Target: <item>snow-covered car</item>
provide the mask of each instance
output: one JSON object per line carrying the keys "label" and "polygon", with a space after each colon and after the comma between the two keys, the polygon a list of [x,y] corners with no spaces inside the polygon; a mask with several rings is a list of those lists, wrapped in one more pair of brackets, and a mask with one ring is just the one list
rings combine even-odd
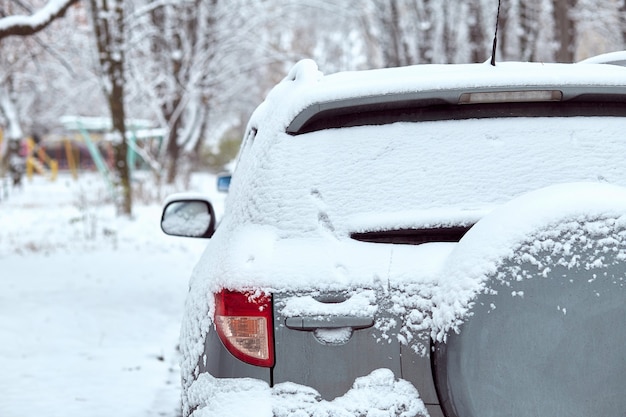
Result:
{"label": "snow-covered car", "polygon": [[247,129],[222,218],[214,233],[210,224],[192,226],[199,236],[213,235],[192,277],[181,335],[184,416],[430,416],[434,417],[545,416],[623,416],[626,410],[626,67],[596,63],[561,64],[515,63],[416,66],[323,75],[311,60],[300,61],[254,112]]}

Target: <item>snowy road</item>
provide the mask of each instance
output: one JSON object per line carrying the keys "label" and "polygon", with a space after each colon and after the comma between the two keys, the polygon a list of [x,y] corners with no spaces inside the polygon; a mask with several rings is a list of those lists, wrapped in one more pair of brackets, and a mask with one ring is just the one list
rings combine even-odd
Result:
{"label": "snowy road", "polygon": [[0,416],[118,417],[177,416],[179,400],[179,373],[176,349],[188,278],[205,245],[203,241],[172,238],[163,235],[158,226],[160,209],[158,205],[136,206],[134,221],[117,218],[112,208],[98,202],[103,190],[97,177],[89,176],[77,182],[64,177],[53,183],[39,177],[0,203],[0,354]]}

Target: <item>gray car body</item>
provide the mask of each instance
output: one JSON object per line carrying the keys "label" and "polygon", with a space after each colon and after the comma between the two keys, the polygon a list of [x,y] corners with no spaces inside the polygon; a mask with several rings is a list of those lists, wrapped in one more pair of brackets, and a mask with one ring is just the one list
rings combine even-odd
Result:
{"label": "gray car body", "polygon": [[[280,129],[284,139],[326,130],[393,123],[394,117],[409,108],[438,109],[424,120],[440,121],[455,117],[449,112],[459,107],[464,93],[479,92],[559,91],[561,103],[594,102],[598,107],[589,114],[626,117],[622,103],[626,102],[626,69],[602,69],[597,76],[567,75],[573,64],[549,66],[552,73],[563,77],[536,77],[542,70],[536,66],[528,67],[527,73],[500,71],[494,79],[489,79],[489,67],[484,78],[463,77],[463,67],[448,75],[461,77],[451,83],[442,73],[439,88],[421,88],[419,81],[405,87],[360,87],[358,77],[351,87],[337,94],[328,93],[323,82],[310,81],[305,99],[293,99],[304,86],[293,86],[293,94],[283,94],[286,100],[268,100],[250,123],[239,159],[245,173],[241,175],[235,170],[225,216],[195,273],[189,305],[198,306],[206,299],[207,309],[190,308],[185,320],[190,331],[183,331],[183,340],[191,346],[183,350],[183,396],[186,413],[202,411],[201,402],[188,400],[188,390],[201,375],[207,373],[217,378],[252,378],[273,385],[289,382],[314,388],[323,400],[331,400],[346,393],[357,378],[381,368],[390,369],[396,378],[408,381],[416,388],[430,416],[483,417],[485,408],[490,408],[498,416],[498,402],[490,403],[492,392],[457,394],[452,399],[446,388],[460,380],[487,386],[490,373],[477,373],[474,381],[468,380],[469,369],[465,364],[455,368],[446,358],[446,342],[437,339],[430,327],[414,331],[411,336],[420,343],[411,344],[401,337],[405,317],[395,311],[382,287],[394,287],[393,282],[375,288],[367,283],[329,290],[326,280],[320,291],[275,288],[270,282],[260,287],[273,289],[275,366],[266,368],[245,364],[227,351],[210,323],[197,317],[212,314],[208,293],[224,287],[248,289],[241,268],[229,269],[229,263],[217,260],[229,257],[237,247],[225,244],[246,235],[246,223],[253,232],[250,239],[255,239],[258,228],[280,221],[263,215],[265,194],[251,199],[244,184],[264,169],[263,158],[273,158],[262,145],[264,135],[272,136],[271,129]],[[336,231],[343,227],[324,217],[325,211],[319,208],[318,220],[326,232],[333,233],[355,250],[363,249],[363,265],[336,265],[336,269],[386,271],[401,277],[412,272],[411,259],[426,259],[432,256],[425,251],[432,246],[436,264],[454,251],[465,232],[485,214],[479,210],[471,218],[440,220],[447,232],[424,239],[424,254],[416,252],[416,236],[403,234],[400,227],[385,237],[385,226],[343,234]],[[372,318],[364,314],[319,316],[285,313],[285,306],[298,297],[309,296],[321,304],[335,305],[348,302],[358,291],[373,291],[377,310]],[[588,278],[589,268],[553,268],[549,286],[537,280],[527,281],[522,293],[535,294],[539,304],[548,302],[563,282]],[[272,274],[272,266],[295,253],[281,246],[274,249],[271,260],[260,266],[266,276]],[[316,332],[325,329],[350,329],[350,337],[337,343],[326,340]],[[300,78],[309,80],[318,77],[315,70],[301,70],[292,73],[277,89],[287,89]],[[610,268],[601,267],[598,272],[622,280],[625,269],[620,257],[615,255]],[[280,233],[281,242],[305,239],[311,234],[306,228],[298,236],[298,226],[291,225]],[[323,261],[302,250],[302,274],[313,272]],[[479,330],[469,337],[480,349],[487,350],[499,337],[483,340]],[[519,400],[502,415],[535,415]],[[467,341],[456,341],[454,332],[450,332],[454,355],[466,348]],[[283,172],[263,172],[263,182],[280,181]],[[601,289],[614,292],[613,305],[625,295],[620,285],[615,292],[610,285]],[[501,317],[520,317],[517,307],[505,307]],[[550,323],[540,331],[558,333],[560,324]],[[510,327],[502,337],[509,340],[519,333]],[[491,294],[482,294],[472,301],[483,305]],[[381,71],[379,79],[392,78],[398,73]],[[625,330],[616,330],[615,340],[625,340]],[[613,385],[626,382],[611,372]],[[589,349],[582,349],[575,360],[583,360]],[[313,190],[310,196],[321,204],[322,198]],[[277,277],[293,273],[275,268]],[[244,208],[258,203],[255,214]],[[624,249],[620,241],[614,253],[621,253]],[[412,123],[412,117],[401,117],[399,121]],[[490,118],[509,117],[496,112]],[[583,344],[583,338],[575,338],[573,343]],[[384,331],[376,323],[388,323]],[[619,361],[619,355],[611,355],[611,361]],[[613,326],[624,325],[618,318]],[[296,216],[283,220],[293,223]],[[223,276],[235,277],[230,283]],[[509,372],[520,372],[514,365]],[[596,333],[595,337],[605,337],[605,333]],[[610,365],[622,369],[623,363]],[[572,364],[563,363],[561,371]],[[608,110],[599,108],[606,102]],[[430,69],[436,73],[442,66]],[[254,202],[238,204],[247,199]],[[521,269],[532,270],[527,264]],[[594,337],[593,331],[584,337]],[[420,68],[419,74],[429,69]]]}

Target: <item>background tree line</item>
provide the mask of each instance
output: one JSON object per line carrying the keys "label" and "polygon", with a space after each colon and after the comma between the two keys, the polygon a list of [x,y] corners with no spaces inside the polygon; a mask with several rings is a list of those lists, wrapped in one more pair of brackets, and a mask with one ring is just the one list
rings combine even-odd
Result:
{"label": "background tree line", "polygon": [[[150,119],[165,132],[162,146],[155,152],[142,154],[158,179],[170,183],[194,169],[201,155],[220,165],[231,156],[215,156],[220,150],[234,152],[236,142],[248,116],[271,86],[280,80],[294,62],[307,56],[316,60],[324,73],[415,64],[483,62],[490,58],[498,0],[350,0],[339,2],[321,0],[0,0],[0,128],[4,135],[0,152],[3,161],[0,176],[8,172],[19,141],[26,135],[44,136],[62,129],[59,120],[64,115],[111,117],[111,140],[114,144],[120,213],[132,213],[132,192],[126,160],[128,119],[139,118]],[[498,47],[498,60],[573,62],[597,54],[623,49],[626,35],[625,0],[502,0]]]}

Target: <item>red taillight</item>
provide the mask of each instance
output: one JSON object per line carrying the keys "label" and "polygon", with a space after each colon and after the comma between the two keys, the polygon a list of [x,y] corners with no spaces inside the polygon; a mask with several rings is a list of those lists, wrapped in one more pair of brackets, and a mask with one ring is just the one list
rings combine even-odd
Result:
{"label": "red taillight", "polygon": [[215,321],[217,332],[224,345],[236,358],[253,365],[267,367],[272,367],[274,363],[272,306],[271,296],[263,294],[259,295],[251,292],[239,292],[223,290],[215,295],[216,306]]}

